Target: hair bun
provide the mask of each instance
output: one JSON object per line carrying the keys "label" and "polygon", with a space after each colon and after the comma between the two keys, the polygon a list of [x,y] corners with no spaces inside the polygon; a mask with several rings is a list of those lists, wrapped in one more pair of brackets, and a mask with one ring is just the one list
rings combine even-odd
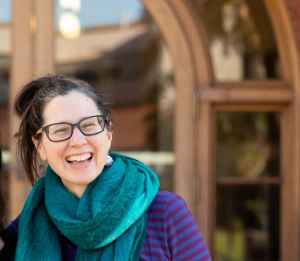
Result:
{"label": "hair bun", "polygon": [[30,108],[33,101],[36,95],[42,86],[35,81],[34,81],[30,83],[26,85],[25,85],[17,97],[16,97],[14,105],[14,109],[17,115],[20,117],[27,113]]}

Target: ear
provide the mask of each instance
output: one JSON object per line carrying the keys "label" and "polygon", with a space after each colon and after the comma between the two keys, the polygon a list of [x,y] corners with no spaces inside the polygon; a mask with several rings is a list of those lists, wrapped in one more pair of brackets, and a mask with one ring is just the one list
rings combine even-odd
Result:
{"label": "ear", "polygon": [[41,143],[42,142],[32,137],[32,140],[42,160],[45,161],[47,160],[47,157],[44,149]]}
{"label": "ear", "polygon": [[112,131],[108,131],[107,129],[107,134],[108,140],[112,141],[110,140],[112,140],[112,135],[113,135]]}
{"label": "ear", "polygon": [[110,150],[112,139],[113,132],[112,134],[112,132],[107,130],[106,132],[107,134],[108,142],[108,146]]}

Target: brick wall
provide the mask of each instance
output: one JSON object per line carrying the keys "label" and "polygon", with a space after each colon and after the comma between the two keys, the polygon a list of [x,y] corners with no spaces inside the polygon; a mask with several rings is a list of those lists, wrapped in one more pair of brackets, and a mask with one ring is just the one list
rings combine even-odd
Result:
{"label": "brick wall", "polygon": [[300,53],[300,0],[285,0],[286,6],[287,6],[290,13],[290,15],[294,30],[297,43],[297,45],[299,53]]}

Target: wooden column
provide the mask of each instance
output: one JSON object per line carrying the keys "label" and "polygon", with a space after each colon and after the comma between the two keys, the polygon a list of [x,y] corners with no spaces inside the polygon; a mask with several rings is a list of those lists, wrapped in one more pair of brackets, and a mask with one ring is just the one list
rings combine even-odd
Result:
{"label": "wooden column", "polygon": [[32,0],[14,0],[12,7],[12,17],[13,21],[12,26],[12,45],[11,68],[11,73],[9,95],[10,130],[10,151],[11,159],[10,182],[10,215],[9,219],[14,219],[21,211],[25,201],[30,191],[30,187],[22,170],[20,162],[19,155],[16,144],[16,139],[12,137],[18,130],[19,121],[14,114],[13,109],[13,105],[14,99],[20,87],[30,80],[33,75],[33,49],[32,32],[30,28],[30,22],[32,11]]}
{"label": "wooden column", "polygon": [[[282,237],[281,242],[282,256],[282,260],[300,260],[300,251],[299,247],[300,239],[300,156],[300,72],[299,51],[297,48],[296,39],[297,35],[293,29],[291,22],[291,18],[284,0],[279,0],[275,1],[269,0],[263,0],[266,6],[272,21],[282,63],[283,77],[292,87],[293,91],[293,102],[291,108],[286,114],[284,119],[288,119],[293,123],[283,127],[289,137],[291,145],[286,145],[283,151],[287,160],[289,159],[289,163],[284,172],[286,177],[284,181],[282,201],[282,213],[281,217],[282,221],[281,229]],[[295,15],[292,19],[298,19]],[[291,126],[289,130],[286,126]]]}
{"label": "wooden column", "polygon": [[33,0],[14,0],[12,7],[12,48],[9,99],[10,123],[10,149],[11,159],[10,182],[10,215],[9,219],[15,218],[21,211],[29,193],[31,188],[27,181],[20,159],[14,136],[18,129],[19,121],[14,114],[13,109],[13,103],[16,96],[21,87],[29,81],[45,73],[50,73],[54,71],[53,34],[54,22],[54,0],[41,1]]}
{"label": "wooden column", "polygon": [[55,6],[55,0],[45,0],[43,1],[39,0],[35,0],[35,12],[37,24],[36,25],[36,33],[34,41],[35,45],[34,51],[35,53],[34,68],[34,77],[38,77],[43,76],[47,74],[53,74],[55,70],[54,67],[55,54],[54,51],[54,41],[55,33],[54,29],[55,21],[55,14],[54,10]]}
{"label": "wooden column", "polygon": [[178,22],[178,18],[172,8],[172,4],[168,1],[162,1],[144,0],[142,1],[152,16],[160,30],[167,46],[171,53],[174,64],[176,90],[175,121],[174,131],[175,141],[175,158],[176,156],[174,179],[174,188],[175,192],[184,198],[189,208],[193,211],[193,186],[194,166],[193,143],[193,107],[194,81],[193,69],[187,43],[182,28]]}

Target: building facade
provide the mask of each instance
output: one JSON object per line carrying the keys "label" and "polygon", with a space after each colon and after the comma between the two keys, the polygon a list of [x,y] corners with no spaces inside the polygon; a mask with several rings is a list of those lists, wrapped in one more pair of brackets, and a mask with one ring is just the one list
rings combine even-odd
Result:
{"label": "building facade", "polygon": [[[139,19],[131,23],[124,18],[119,25],[94,26],[81,29],[80,35],[69,37],[55,29],[58,1],[16,0],[12,2],[12,24],[1,26],[0,64],[9,71],[2,69],[3,85],[0,93],[9,93],[7,101],[0,101],[2,144],[9,149],[9,192],[11,219],[19,214],[30,189],[21,167],[13,135],[17,130],[18,122],[12,111],[13,100],[21,86],[31,79],[50,73],[72,74],[86,80],[106,95],[115,116],[116,129],[114,145],[122,152],[139,157],[160,173],[162,188],[174,191],[184,198],[194,215],[211,251],[214,260],[300,260],[300,63],[300,0],[141,0],[144,12]],[[76,13],[77,7],[68,6],[66,11]],[[11,40],[10,46],[4,43],[9,36]],[[9,56],[9,66],[5,63]]]}

